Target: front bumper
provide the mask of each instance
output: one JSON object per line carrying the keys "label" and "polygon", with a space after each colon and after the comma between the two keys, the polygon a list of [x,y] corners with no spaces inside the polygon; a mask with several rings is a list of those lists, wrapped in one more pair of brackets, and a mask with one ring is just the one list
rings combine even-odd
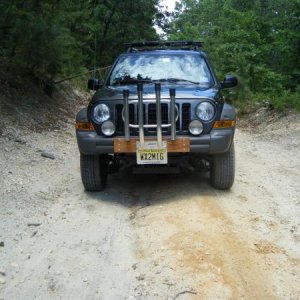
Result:
{"label": "front bumper", "polygon": [[[227,152],[232,143],[234,135],[234,128],[229,128],[227,129],[223,129],[213,130],[208,134],[196,137],[188,136],[177,136],[177,138],[189,138],[190,142],[190,153],[211,154],[215,154]],[[87,155],[104,154],[114,154],[114,137],[109,138],[100,136],[94,131],[89,131],[77,130],[76,133],[79,150],[82,153]],[[152,137],[155,141],[156,136]]]}

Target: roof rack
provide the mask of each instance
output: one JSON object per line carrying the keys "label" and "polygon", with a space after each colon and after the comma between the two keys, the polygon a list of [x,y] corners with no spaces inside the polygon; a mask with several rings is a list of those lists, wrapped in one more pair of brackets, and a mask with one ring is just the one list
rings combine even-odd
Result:
{"label": "roof rack", "polygon": [[124,46],[128,48],[127,52],[136,52],[134,51],[144,50],[148,48],[164,49],[169,48],[182,48],[182,47],[186,50],[191,50],[192,47],[195,50],[199,50],[200,47],[202,47],[202,42],[198,41],[148,41],[146,42],[135,42],[125,43]]}

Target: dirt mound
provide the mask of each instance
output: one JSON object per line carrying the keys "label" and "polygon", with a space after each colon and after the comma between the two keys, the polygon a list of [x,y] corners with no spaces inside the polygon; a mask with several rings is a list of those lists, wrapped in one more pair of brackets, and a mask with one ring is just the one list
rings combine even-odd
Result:
{"label": "dirt mound", "polygon": [[90,94],[72,87],[71,84],[62,84],[53,88],[49,96],[45,91],[45,87],[38,83],[35,83],[28,78],[24,78],[22,82],[5,80],[0,75],[0,113],[1,111],[0,126],[1,130],[0,134],[16,132],[37,132],[64,129],[66,124],[70,119],[74,119],[74,107],[79,107],[87,104]]}
{"label": "dirt mound", "polygon": [[239,128],[250,133],[260,137],[264,140],[268,141],[277,142],[284,144],[288,146],[300,146],[300,115],[292,111],[279,111],[275,109],[271,109],[268,107],[260,107],[255,111],[243,116],[238,120],[238,124]]}

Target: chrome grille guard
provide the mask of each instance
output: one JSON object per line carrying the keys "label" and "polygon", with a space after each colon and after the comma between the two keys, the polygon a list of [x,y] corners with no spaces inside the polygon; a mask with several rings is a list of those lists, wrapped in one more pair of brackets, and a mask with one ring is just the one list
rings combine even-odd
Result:
{"label": "chrome grille guard", "polygon": [[[161,83],[155,83],[155,88],[156,102],[155,100],[156,108],[156,124],[144,124],[143,96],[143,83],[137,83],[138,102],[138,124],[130,124],[129,119],[129,104],[137,101],[135,100],[129,102],[129,90],[123,90],[124,106],[124,120],[125,140],[128,141],[130,140],[130,128],[139,128],[139,141],[142,147],[144,144],[145,139],[144,130],[146,128],[157,128],[157,142],[160,147],[162,144],[162,128],[171,127],[171,140],[176,140],[176,110],[175,99],[176,93],[175,88],[170,88],[169,92],[170,100],[161,100]],[[170,103],[169,110],[170,119],[170,123],[166,124],[162,124],[162,120],[161,105],[162,101],[164,103]]]}

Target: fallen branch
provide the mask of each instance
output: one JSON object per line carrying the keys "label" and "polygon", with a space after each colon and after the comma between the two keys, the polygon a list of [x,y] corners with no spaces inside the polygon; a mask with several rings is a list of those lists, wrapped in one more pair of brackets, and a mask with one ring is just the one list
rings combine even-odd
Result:
{"label": "fallen branch", "polygon": [[192,294],[196,295],[197,293],[193,291],[190,291],[186,290],[188,291],[183,291],[177,294],[176,295],[173,299],[173,300],[177,299],[180,295],[190,293],[188,294]]}
{"label": "fallen branch", "polygon": [[85,72],[70,76],[66,78],[62,79],[58,81],[55,81],[54,84],[58,84],[63,82],[66,81],[71,80],[71,79],[83,76],[97,71],[106,70],[110,68],[112,66],[108,66],[104,67],[95,69]]}
{"label": "fallen branch", "polygon": [[32,237],[34,237],[38,232],[39,231],[34,231],[31,236]]}
{"label": "fallen branch", "polygon": [[36,227],[41,225],[41,223],[28,223],[27,226],[32,226]]}

